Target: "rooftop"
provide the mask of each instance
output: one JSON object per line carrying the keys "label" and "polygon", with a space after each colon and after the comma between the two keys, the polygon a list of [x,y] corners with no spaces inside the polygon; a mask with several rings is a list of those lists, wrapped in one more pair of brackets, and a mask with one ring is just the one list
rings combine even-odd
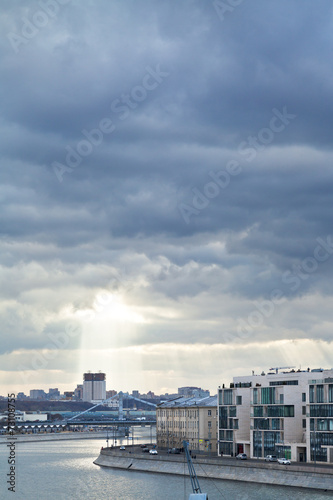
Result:
{"label": "rooftop", "polygon": [[191,397],[179,397],[160,404],[156,407],[161,408],[188,407],[217,407],[217,396],[210,396],[205,398]]}

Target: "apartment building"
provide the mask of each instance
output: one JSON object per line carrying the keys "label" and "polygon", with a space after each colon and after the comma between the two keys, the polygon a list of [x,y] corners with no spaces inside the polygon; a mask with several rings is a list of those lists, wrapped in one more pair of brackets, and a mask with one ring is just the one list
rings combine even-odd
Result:
{"label": "apartment building", "polygon": [[88,372],[83,375],[84,379],[83,384],[83,401],[94,402],[99,402],[106,399],[106,384],[105,377],[106,379],[105,373],[94,373]]}
{"label": "apartment building", "polygon": [[203,398],[189,397],[181,397],[162,403],[157,406],[156,413],[157,445],[162,448],[183,448],[183,440],[188,441],[190,450],[210,452],[216,453],[217,449],[217,432],[218,428],[217,407],[217,396]]}
{"label": "apartment building", "polygon": [[229,388],[219,387],[218,393],[219,429],[219,440],[218,453],[233,456],[245,451],[251,458],[263,458],[269,454],[274,454],[280,457],[285,457],[297,462],[333,461],[333,370],[292,370],[280,372],[277,368],[272,371],[258,375],[235,377]]}
{"label": "apartment building", "polygon": [[308,460],[314,463],[319,462],[326,462],[333,463],[333,369],[330,372],[324,371],[312,373],[313,379],[309,379],[309,390],[307,394],[306,409],[306,432],[307,452]]}

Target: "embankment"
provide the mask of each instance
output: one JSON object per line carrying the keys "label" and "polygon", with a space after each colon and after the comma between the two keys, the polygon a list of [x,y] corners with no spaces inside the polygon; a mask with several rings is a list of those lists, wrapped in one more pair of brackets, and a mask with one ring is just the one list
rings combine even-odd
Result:
{"label": "embankment", "polygon": [[[78,440],[85,439],[106,439],[107,435],[106,432],[64,432],[58,433],[32,434],[27,435],[14,434],[15,439],[17,443],[22,442],[29,442],[52,441]],[[2,435],[0,438],[0,444],[7,444],[11,437],[7,435]]]}
{"label": "embankment", "polygon": [[[193,460],[197,476],[201,478],[206,478],[250,482],[265,484],[314,489],[324,491],[333,491],[333,468],[329,467],[298,466],[296,465],[286,466],[275,464],[249,462],[240,462],[215,458],[214,459],[197,457]],[[181,475],[188,474],[187,464],[184,464],[184,456],[167,455],[159,454],[158,456],[144,454],[137,451],[129,453],[127,447],[126,451],[112,450],[101,450],[100,454],[94,463],[99,466],[144,472],[159,473]]]}

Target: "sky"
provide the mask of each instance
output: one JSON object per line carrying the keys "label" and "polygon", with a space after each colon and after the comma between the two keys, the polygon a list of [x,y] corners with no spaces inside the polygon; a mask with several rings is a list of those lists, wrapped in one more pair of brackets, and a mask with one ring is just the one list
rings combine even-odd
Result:
{"label": "sky", "polygon": [[265,372],[273,367],[332,368],[333,232],[332,228],[333,6],[331,0],[264,0],[184,1],[149,0],[18,0],[1,2],[0,73],[1,209],[0,394],[40,389],[74,390],[86,370],[106,372],[107,390],[176,392],[178,387],[192,385],[212,390],[236,376]]}

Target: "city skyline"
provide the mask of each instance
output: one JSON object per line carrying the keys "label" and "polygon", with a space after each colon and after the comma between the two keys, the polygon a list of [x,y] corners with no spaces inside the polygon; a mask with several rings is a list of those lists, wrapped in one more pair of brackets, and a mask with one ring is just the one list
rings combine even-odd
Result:
{"label": "city skyline", "polygon": [[37,387],[75,387],[85,370],[107,373],[108,386],[164,393],[189,384],[215,391],[222,382],[275,366],[332,367],[333,352],[331,303],[333,294],[332,171],[332,67],[331,62],[333,4],[324,0],[318,6],[309,0],[234,2],[224,11],[224,2],[189,0],[177,3],[147,1],[20,1],[2,3],[0,52],[1,86],[1,205],[3,218],[0,243],[1,300],[0,395]]}

